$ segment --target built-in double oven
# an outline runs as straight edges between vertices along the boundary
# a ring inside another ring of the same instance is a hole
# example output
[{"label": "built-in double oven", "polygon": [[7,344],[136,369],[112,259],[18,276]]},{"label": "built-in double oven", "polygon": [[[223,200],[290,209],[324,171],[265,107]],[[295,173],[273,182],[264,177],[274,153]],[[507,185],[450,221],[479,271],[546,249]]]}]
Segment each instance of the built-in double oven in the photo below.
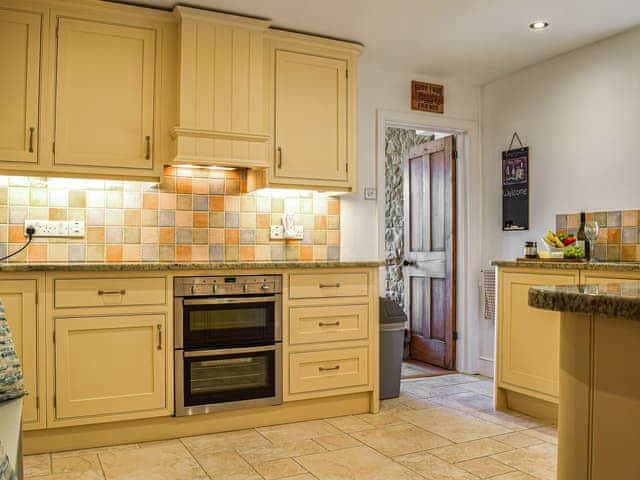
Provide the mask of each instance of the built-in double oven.
[{"label": "built-in double oven", "polygon": [[281,290],[282,282],[281,276],[274,275],[252,276],[176,277],[174,281],[175,312],[175,416],[182,416],[219,411],[227,409],[282,404],[282,350],[281,341],[282,319]]}]

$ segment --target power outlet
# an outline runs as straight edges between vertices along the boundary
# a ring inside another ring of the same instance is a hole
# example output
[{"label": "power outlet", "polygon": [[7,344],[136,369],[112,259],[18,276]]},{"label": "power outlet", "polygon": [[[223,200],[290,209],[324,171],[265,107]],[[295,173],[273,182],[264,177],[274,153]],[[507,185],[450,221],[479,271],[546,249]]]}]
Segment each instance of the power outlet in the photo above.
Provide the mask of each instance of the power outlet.
[{"label": "power outlet", "polygon": [[85,233],[85,225],[83,221],[59,221],[37,220],[25,220],[25,238],[27,235],[26,231],[30,226],[35,230],[34,237],[73,237],[75,238],[84,237]]},{"label": "power outlet", "polygon": [[270,228],[270,239],[273,240],[282,240],[285,238],[284,235],[284,227],[281,225],[271,225]]}]

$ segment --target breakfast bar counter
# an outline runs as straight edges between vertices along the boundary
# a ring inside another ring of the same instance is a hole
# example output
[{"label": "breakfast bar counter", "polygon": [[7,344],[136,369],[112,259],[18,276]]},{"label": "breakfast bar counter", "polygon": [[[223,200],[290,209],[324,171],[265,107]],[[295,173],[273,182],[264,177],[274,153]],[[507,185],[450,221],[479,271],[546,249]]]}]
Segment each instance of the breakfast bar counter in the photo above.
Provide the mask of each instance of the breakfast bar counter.
[{"label": "breakfast bar counter", "polygon": [[637,367],[640,363],[640,281],[633,282],[580,285],[536,287],[529,288],[529,306],[536,308],[561,312],[560,337],[558,479],[563,480],[587,479],[594,480],[614,479],[629,480],[640,478],[640,459],[636,453],[640,440],[640,372]]}]

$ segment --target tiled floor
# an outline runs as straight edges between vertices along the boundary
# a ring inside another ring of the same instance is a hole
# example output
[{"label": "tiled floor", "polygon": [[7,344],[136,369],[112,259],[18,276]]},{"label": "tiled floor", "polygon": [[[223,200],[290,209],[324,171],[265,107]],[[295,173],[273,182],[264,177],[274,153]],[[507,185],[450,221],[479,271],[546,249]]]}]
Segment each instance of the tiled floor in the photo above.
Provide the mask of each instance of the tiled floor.
[{"label": "tiled floor", "polygon": [[402,371],[401,375],[403,379],[425,377],[435,376],[439,375],[455,373],[455,372],[443,369],[439,367],[424,363],[412,360],[404,360],[402,364]]},{"label": "tiled floor", "polygon": [[196,480],[200,479],[221,480],[414,480],[474,480],[478,479],[511,480],[555,480],[556,458],[556,432],[553,426],[522,415],[492,411],[492,386],[487,379],[455,374],[443,376],[403,381],[401,398],[382,402],[381,413],[358,415],[158,442],[27,457],[25,463],[27,478],[42,480]]}]

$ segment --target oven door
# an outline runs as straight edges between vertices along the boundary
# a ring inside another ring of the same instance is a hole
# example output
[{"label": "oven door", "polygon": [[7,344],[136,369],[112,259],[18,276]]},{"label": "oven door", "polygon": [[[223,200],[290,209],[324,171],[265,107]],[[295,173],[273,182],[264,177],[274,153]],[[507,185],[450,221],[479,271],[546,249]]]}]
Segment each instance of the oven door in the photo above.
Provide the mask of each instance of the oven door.
[{"label": "oven door", "polygon": [[200,351],[175,351],[175,411],[176,417],[231,409],[282,404],[282,355],[281,344],[268,346]]},{"label": "oven door", "polygon": [[225,348],[272,344],[281,340],[281,294],[263,296],[217,298],[213,297],[191,298],[176,298],[175,318],[176,348],[195,349],[224,347]]}]

